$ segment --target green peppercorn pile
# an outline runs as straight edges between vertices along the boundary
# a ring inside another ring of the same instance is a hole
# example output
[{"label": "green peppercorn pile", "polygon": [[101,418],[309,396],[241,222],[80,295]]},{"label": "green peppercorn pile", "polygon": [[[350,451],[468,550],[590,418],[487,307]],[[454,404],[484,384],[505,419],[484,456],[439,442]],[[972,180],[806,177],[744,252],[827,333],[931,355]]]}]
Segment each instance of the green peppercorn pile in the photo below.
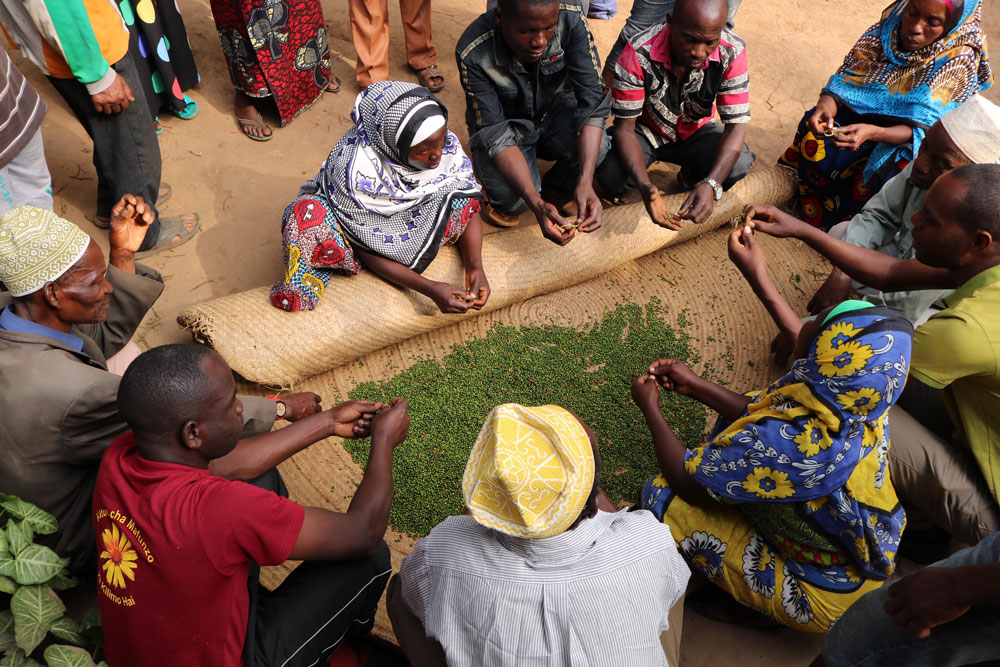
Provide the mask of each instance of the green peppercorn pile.
[{"label": "green peppercorn pile", "polygon": [[[387,401],[396,395],[409,399],[411,423],[408,440],[394,451],[395,493],[389,520],[394,530],[420,538],[444,518],[463,512],[461,479],[469,453],[488,413],[499,404],[511,402],[529,405],[557,404],[574,412],[593,429],[598,438],[603,465],[602,485],[614,502],[636,501],[640,483],[658,471],[652,442],[641,414],[630,399],[631,377],[644,373],[651,361],[664,356],[697,362],[683,313],[676,318],[676,327],[665,323],[666,312],[658,301],[652,301],[644,308],[634,304],[620,305],[587,331],[555,326],[517,328],[497,322],[484,337],[456,345],[441,361],[423,360],[384,383],[363,382],[350,392],[350,399]],[[694,401],[665,391],[660,402],[666,418],[682,441],[690,446],[698,443],[705,428],[706,410]],[[344,442],[356,463],[366,465],[370,444],[369,440]]]}]

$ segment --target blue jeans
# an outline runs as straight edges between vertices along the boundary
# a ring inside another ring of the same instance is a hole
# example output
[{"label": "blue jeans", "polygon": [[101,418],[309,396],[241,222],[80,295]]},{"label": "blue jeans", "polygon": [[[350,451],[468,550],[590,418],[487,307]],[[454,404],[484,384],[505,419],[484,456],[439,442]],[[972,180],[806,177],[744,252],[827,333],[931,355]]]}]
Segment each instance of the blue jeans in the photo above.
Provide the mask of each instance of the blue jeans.
[{"label": "blue jeans", "polygon": [[[823,647],[823,658],[829,667],[861,666],[868,667],[942,667],[971,664],[1000,658],[1000,605],[975,607],[955,620],[933,628],[929,637],[920,639],[894,624],[891,617],[884,610],[890,584],[862,597],[841,617],[826,636]],[[942,561],[935,563],[931,567],[957,567],[975,565],[990,565],[1000,563],[1000,532],[986,538],[976,546],[962,550]]]},{"label": "blue jeans", "polygon": [[[574,188],[579,175],[579,162],[576,133],[572,127],[572,112],[558,107],[548,113],[545,119],[530,132],[519,139],[517,145],[525,159],[536,191],[541,191],[543,179],[538,168],[538,158],[555,162],[544,178],[546,188],[561,196],[568,196]],[[475,172],[481,183],[491,206],[500,213],[507,215],[519,215],[528,210],[527,205],[507,181],[486,150],[472,148],[470,152]],[[602,168],[606,156],[612,154],[610,137],[605,129],[602,135],[595,171],[595,182],[603,187]],[[603,190],[605,194],[615,195],[619,192]]]},{"label": "blue jeans", "polygon": [[49,210],[53,210],[53,202],[50,177],[44,153],[42,134],[40,127],[20,152],[6,165],[0,169],[0,214],[22,205],[29,205]]},{"label": "blue jeans", "polygon": [[[630,15],[622,29],[617,40],[605,61],[605,71],[612,70],[625,45],[630,39],[643,30],[655,24],[666,21],[667,13],[671,12],[677,0],[634,0]],[[732,31],[734,24],[734,18],[742,0],[728,0],[728,16],[726,28]]]}]

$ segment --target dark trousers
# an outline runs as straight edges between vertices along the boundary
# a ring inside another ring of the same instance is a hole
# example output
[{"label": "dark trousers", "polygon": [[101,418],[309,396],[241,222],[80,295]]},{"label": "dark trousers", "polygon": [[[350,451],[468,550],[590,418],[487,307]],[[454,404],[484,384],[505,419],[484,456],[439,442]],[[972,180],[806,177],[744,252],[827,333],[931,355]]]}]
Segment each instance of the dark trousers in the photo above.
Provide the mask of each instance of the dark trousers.
[{"label": "dark trousers", "polygon": [[[579,177],[579,158],[576,132],[573,126],[574,106],[556,105],[539,124],[535,124],[531,132],[522,135],[517,145],[521,151],[529,169],[535,189],[541,191],[543,186],[559,197],[567,197],[572,193]],[[518,215],[527,211],[527,205],[506,179],[489,154],[487,148],[470,150],[475,173],[481,182],[491,206],[503,214]],[[620,190],[608,191],[604,186],[604,159],[612,154],[610,139],[606,131],[602,135],[595,171],[595,185],[605,194],[618,194]],[[538,159],[556,162],[542,178],[538,166]]]},{"label": "dark trousers", "polygon": [[[271,592],[259,585],[259,567],[252,566],[248,583],[250,601],[247,636],[244,647],[244,666],[249,667],[308,667],[324,663],[344,640],[368,632],[374,624],[377,607],[392,571],[388,546],[383,542],[376,554],[369,558],[348,561],[304,562],[292,572],[278,588]],[[287,497],[287,490],[276,468],[253,481],[254,485]]]},{"label": "dark trousers", "polygon": [[[111,67],[129,84],[135,99],[126,110],[115,114],[103,114],[95,110],[91,97],[84,84],[74,79],[48,78],[54,87],[66,101],[94,143],[93,161],[98,177],[97,215],[109,218],[113,207],[125,193],[141,196],[147,204],[154,205],[158,195],[161,173],[161,157],[157,138],[149,114],[149,108],[131,54],[127,55]],[[155,244],[159,236],[160,225],[158,218],[148,231],[140,250],[147,250]]]},{"label": "dark trousers", "polygon": [[[722,124],[712,121],[703,126],[684,141],[668,142],[658,148],[654,148],[640,132],[635,133],[642,151],[644,162],[647,168],[655,162],[666,162],[678,165],[687,171],[685,175],[692,185],[707,177],[714,165],[724,130]],[[728,177],[721,184],[723,188],[727,189],[747,175],[751,169],[756,157],[745,143],[742,150]],[[611,192],[619,192],[627,188],[631,180],[615,151],[608,159],[609,166],[605,169],[608,174],[616,174],[619,181],[609,181],[607,185]]]}]

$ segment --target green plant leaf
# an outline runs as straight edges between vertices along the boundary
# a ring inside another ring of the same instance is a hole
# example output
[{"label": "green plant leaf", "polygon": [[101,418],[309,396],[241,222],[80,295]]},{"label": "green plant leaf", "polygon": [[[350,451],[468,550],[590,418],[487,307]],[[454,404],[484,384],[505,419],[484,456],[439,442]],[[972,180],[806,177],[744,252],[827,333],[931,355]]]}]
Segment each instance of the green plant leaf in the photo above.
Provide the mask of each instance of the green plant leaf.
[{"label": "green plant leaf", "polygon": [[50,628],[50,632],[58,638],[77,646],[83,646],[85,643],[85,639],[80,633],[78,623],[68,616],[64,615],[53,622]]},{"label": "green plant leaf", "polygon": [[14,577],[14,560],[8,554],[0,557],[0,575],[10,577]]},{"label": "green plant leaf", "polygon": [[51,534],[57,531],[57,522],[54,516],[38,507],[19,498],[13,497],[0,501],[0,506],[13,516],[29,526],[38,534]]},{"label": "green plant leaf", "polygon": [[22,522],[11,520],[7,523],[6,534],[8,542],[8,549],[11,555],[15,557],[22,551],[32,543],[33,535],[31,528]]},{"label": "green plant leaf", "polygon": [[27,655],[22,649],[15,647],[5,653],[3,659],[0,659],[0,667],[26,667]]},{"label": "green plant leaf", "polygon": [[46,647],[43,655],[49,667],[96,667],[89,653],[85,650],[78,647],[57,644]]},{"label": "green plant leaf", "polygon": [[9,556],[8,547],[8,542],[5,530],[0,530],[0,556]]},{"label": "green plant leaf", "polygon": [[65,607],[57,595],[50,587],[42,585],[26,585],[16,590],[11,600],[11,609],[15,623],[15,639],[18,647],[30,654],[42,641],[50,629],[52,623],[65,613]]},{"label": "green plant leaf", "polygon": [[0,575],[0,592],[9,594],[13,594],[16,590],[18,586],[18,583],[8,576]]},{"label": "green plant leaf", "polygon": [[10,611],[0,611],[0,650],[5,651],[16,646],[14,634],[14,621],[13,616]]},{"label": "green plant leaf", "polygon": [[20,584],[38,584],[45,583],[64,570],[63,562],[56,553],[47,547],[36,544],[32,544],[21,551],[14,561],[14,580]]},{"label": "green plant leaf", "polygon": [[84,615],[80,622],[79,628],[79,632],[83,633],[91,629],[101,627],[101,621],[99,611],[96,607],[91,607]]},{"label": "green plant leaf", "polygon": [[54,590],[59,591],[66,590],[74,587],[79,584],[78,580],[64,573],[60,573],[47,582]]}]

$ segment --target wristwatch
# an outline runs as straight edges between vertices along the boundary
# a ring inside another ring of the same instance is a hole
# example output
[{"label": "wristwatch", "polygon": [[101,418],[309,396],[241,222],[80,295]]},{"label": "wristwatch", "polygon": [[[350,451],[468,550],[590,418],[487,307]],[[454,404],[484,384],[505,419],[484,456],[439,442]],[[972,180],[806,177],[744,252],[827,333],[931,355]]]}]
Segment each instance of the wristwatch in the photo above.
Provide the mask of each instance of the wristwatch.
[{"label": "wristwatch", "polygon": [[276,402],[276,415],[277,419],[285,419],[287,412],[287,405],[276,396],[271,395],[266,397]]},{"label": "wristwatch", "polygon": [[709,184],[713,188],[714,194],[714,200],[718,201],[722,198],[723,190],[720,184],[711,178],[705,178],[700,182]]}]

